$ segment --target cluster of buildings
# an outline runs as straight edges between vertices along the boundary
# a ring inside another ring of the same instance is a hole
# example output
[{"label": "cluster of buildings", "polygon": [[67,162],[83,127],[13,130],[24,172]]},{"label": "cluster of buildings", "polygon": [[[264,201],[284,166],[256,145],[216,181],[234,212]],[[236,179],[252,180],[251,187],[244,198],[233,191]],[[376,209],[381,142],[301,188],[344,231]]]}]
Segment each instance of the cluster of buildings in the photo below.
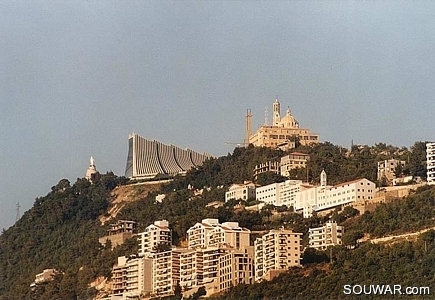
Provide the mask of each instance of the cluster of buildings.
[{"label": "cluster of buildings", "polygon": [[[347,205],[360,200],[369,201],[375,197],[376,188],[376,184],[364,178],[331,186],[327,184],[327,175],[325,171],[322,171],[319,186],[315,186],[305,183],[300,180],[289,180],[279,183],[274,183],[264,186],[258,187],[250,181],[243,184],[233,184],[226,194],[226,201],[233,199],[251,200],[254,199],[264,203],[276,206],[283,206],[292,207],[297,212],[302,212],[304,217],[310,217],[314,211],[317,212]],[[255,190],[255,199],[253,197]]]},{"label": "cluster of buildings", "polygon": [[[118,257],[118,261],[112,270],[112,280],[111,295],[104,299],[135,299],[143,297],[172,295],[177,287],[182,290],[184,295],[195,292],[201,287],[205,287],[207,294],[211,294],[225,291],[231,287],[241,283],[248,284],[264,280],[268,280],[292,267],[301,265],[301,240],[302,234],[284,228],[271,230],[262,236],[255,239],[252,247],[250,230],[240,227],[237,222],[227,222],[221,223],[216,219],[204,219],[187,230],[187,247],[183,248],[172,246],[172,233],[167,220],[156,221],[150,225],[142,232],[136,234],[139,248],[137,255],[130,257]],[[329,245],[338,244],[342,233],[342,228],[332,223],[324,228],[314,228],[310,242],[314,248],[323,249]],[[132,221],[119,221],[126,222],[126,228]],[[336,230],[332,235],[331,230]]]}]

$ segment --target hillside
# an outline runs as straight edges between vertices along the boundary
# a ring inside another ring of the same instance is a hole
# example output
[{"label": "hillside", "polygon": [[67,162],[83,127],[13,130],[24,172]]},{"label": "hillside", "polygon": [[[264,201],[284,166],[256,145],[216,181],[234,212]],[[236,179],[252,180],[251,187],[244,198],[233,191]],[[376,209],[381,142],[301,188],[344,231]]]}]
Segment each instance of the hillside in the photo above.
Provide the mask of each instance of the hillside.
[{"label": "hillside", "polygon": [[[127,180],[109,173],[94,184],[80,178],[73,184],[63,178],[46,196],[36,199],[33,207],[12,227],[2,232],[0,239],[0,260],[2,264],[0,275],[0,300],[27,299],[90,299],[98,292],[93,288],[89,288],[89,283],[101,276],[109,278],[111,268],[118,256],[134,253],[137,246],[134,239],[113,250],[98,243],[98,238],[105,234],[108,224],[120,219],[135,220],[141,229],[159,219],[168,219],[173,231],[173,243],[180,244],[185,238],[186,230],[196,222],[204,218],[218,218],[220,222],[237,221],[242,226],[257,231],[266,230],[284,225],[306,234],[308,228],[319,225],[331,216],[305,219],[287,209],[277,215],[273,215],[273,208],[269,207],[260,212],[233,209],[236,203],[230,202],[219,208],[205,206],[212,201],[223,200],[226,189],[231,183],[252,180],[254,165],[271,160],[277,160],[284,152],[263,148],[235,148],[232,154],[207,161],[201,168],[190,170],[185,177],[178,176],[171,182],[161,185],[146,185],[123,186]],[[364,177],[372,179],[376,176],[375,162],[388,157],[408,158],[409,163],[403,173],[423,176],[424,158],[420,141],[409,150],[385,145],[354,147],[352,151],[327,143],[311,147],[302,147],[296,150],[308,152],[311,158],[308,164],[309,181],[316,182],[322,168],[328,172],[328,179],[333,183]],[[410,229],[433,224],[432,190],[423,190],[409,197],[409,202],[398,204],[387,204],[371,214],[356,218],[348,217],[345,213],[337,211],[332,217],[341,218],[341,222],[347,222],[352,234],[349,240],[358,235],[358,227],[374,236],[402,230],[400,223]],[[31,291],[29,285],[42,270],[48,268],[56,268],[62,272],[54,281],[38,287],[37,291]],[[159,193],[167,194],[163,203],[155,203],[155,196]],[[294,172],[294,177],[306,178],[306,169]],[[421,217],[396,214],[403,211],[409,211]],[[353,254],[343,250],[344,256],[353,259]],[[265,177],[264,183],[275,178]],[[324,273],[315,271],[312,276]],[[400,209],[404,204],[407,209]]]}]

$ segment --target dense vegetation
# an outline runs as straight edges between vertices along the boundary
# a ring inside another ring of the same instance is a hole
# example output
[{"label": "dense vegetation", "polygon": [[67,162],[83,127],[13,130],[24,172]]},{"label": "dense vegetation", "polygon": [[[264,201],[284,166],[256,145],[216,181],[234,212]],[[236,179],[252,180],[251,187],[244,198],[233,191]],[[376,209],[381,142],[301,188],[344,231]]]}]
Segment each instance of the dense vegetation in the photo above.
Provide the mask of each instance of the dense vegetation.
[{"label": "dense vegetation", "polygon": [[[26,212],[23,216],[14,226],[3,232],[0,238],[0,259],[1,263],[0,282],[0,299],[4,300],[41,299],[86,299],[96,292],[88,289],[88,283],[97,276],[110,274],[111,264],[120,252],[113,252],[98,243],[98,237],[104,235],[104,229],[98,225],[96,220],[99,215],[105,212],[108,202],[109,191],[124,181],[112,174],[105,174],[94,184],[90,184],[86,179],[79,179],[72,186],[66,178],[60,181],[47,196],[36,199],[33,208]],[[35,291],[30,290],[29,285],[35,278],[36,274],[47,268],[55,268],[63,273],[54,283],[46,286],[42,285]]]},{"label": "dense vegetation", "polygon": [[[136,247],[134,239],[112,251],[109,246],[103,247],[98,242],[98,238],[104,235],[107,228],[99,224],[97,217],[104,214],[109,204],[108,200],[111,190],[118,185],[125,184],[125,180],[110,173],[102,176],[94,185],[83,179],[79,179],[72,185],[66,180],[61,180],[45,197],[37,198],[33,206],[13,227],[3,231],[0,237],[0,300],[27,299],[90,299],[97,291],[88,287],[88,283],[99,276],[110,277],[110,271],[118,256],[134,253]],[[189,171],[186,176],[177,177],[159,191],[166,194],[166,199],[161,203],[155,203],[156,192],[127,205],[116,218],[138,221],[141,230],[157,219],[167,219],[172,226],[174,243],[182,243],[187,229],[202,218],[218,218],[220,222],[237,221],[243,226],[255,231],[269,229],[283,225],[296,231],[305,233],[304,240],[306,245],[306,233],[309,227],[317,226],[331,218],[349,225],[349,244],[362,233],[369,233],[374,236],[395,232],[420,228],[432,224],[434,199],[432,190],[421,190],[408,199],[380,206],[375,212],[355,218],[355,211],[346,209],[322,218],[315,216],[306,220],[286,207],[276,208],[268,206],[260,212],[251,212],[235,207],[239,202],[234,201],[217,208],[206,206],[211,202],[224,199],[224,193],[230,184],[252,179],[255,165],[269,161],[277,161],[285,152],[251,146],[247,148],[236,148],[232,154],[207,161],[202,167]],[[307,169],[293,171],[292,178],[308,179],[315,184],[323,168],[328,174],[328,180],[331,184],[364,177],[376,180],[376,161],[394,157],[408,162],[400,173],[424,177],[425,163],[424,143],[418,142],[410,150],[382,144],[372,146],[355,146],[350,150],[327,143],[311,147],[301,147],[295,150],[311,154]],[[44,268],[56,268],[62,272],[55,280],[32,291],[28,286]],[[304,279],[326,278],[323,284],[327,287],[330,274],[323,271],[314,271]],[[258,182],[263,184],[284,179],[270,174],[258,177]],[[354,264],[353,257],[362,251],[357,249],[355,253],[342,249],[336,252],[341,253]],[[237,287],[234,292],[245,290],[252,294],[259,287],[255,285],[251,287]],[[289,276],[300,278],[298,269],[282,277]],[[306,283],[300,282],[299,292],[310,293],[304,287]],[[340,256],[334,257],[334,268],[339,268]],[[194,189],[202,189],[202,195],[195,194]],[[371,250],[374,258],[378,250]],[[281,293],[277,288],[274,295]]]}]

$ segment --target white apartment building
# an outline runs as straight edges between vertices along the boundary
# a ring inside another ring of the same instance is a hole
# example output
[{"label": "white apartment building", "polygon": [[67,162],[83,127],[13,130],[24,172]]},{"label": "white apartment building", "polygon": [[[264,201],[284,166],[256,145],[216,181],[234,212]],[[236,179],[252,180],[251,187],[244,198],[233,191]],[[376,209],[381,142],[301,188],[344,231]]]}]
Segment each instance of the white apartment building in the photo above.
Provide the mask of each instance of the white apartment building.
[{"label": "white apartment building", "polygon": [[152,270],[151,274],[151,292],[156,295],[161,296],[165,295],[169,295],[173,293],[172,263],[172,250],[162,252],[156,252],[152,254],[151,261]]},{"label": "white apartment building", "polygon": [[253,199],[255,199],[255,191],[256,187],[254,183],[249,181],[246,181],[242,184],[232,184],[229,188],[225,195],[225,202],[227,202],[231,200],[241,200],[239,199],[246,201]]},{"label": "white apartment building", "polygon": [[199,285],[198,278],[196,270],[196,251],[193,249],[177,248],[172,250],[172,273],[174,284],[179,284],[183,288],[191,288]]},{"label": "white apartment building", "polygon": [[226,291],[233,286],[235,286],[241,283],[248,284],[252,284],[254,280],[254,273],[253,248],[252,246],[242,250],[234,250],[220,256],[218,264],[218,287],[220,292]]},{"label": "white apartment building", "polygon": [[128,258],[124,256],[118,258],[118,263],[112,269],[112,297],[122,297],[122,299],[129,299],[132,297],[138,297],[147,294],[161,296],[168,295],[173,293],[172,264],[172,255],[171,251],[165,251],[167,252],[152,253],[147,257]]},{"label": "white apartment building", "polygon": [[303,217],[311,217],[313,211],[319,211],[345,205],[360,200],[370,200],[374,198],[375,194],[376,184],[364,178],[339,184],[334,186],[327,186],[326,173],[322,170],[321,179],[321,185],[319,186],[299,191],[297,194],[296,201],[295,210],[303,210]]},{"label": "white apartment building", "polygon": [[254,260],[255,268],[255,280],[258,281],[262,280],[270,270],[285,270],[294,266],[300,266],[301,254],[301,239],[302,233],[296,233],[291,230],[281,229],[277,230],[271,230],[270,232],[255,240],[254,246],[255,256]]},{"label": "white apartment building", "polygon": [[192,288],[213,282],[218,277],[218,267],[219,257],[229,251],[225,249],[217,247],[210,247],[202,249],[199,248],[193,249],[178,248],[173,250],[173,268],[172,270],[174,282],[178,283],[183,288]]},{"label": "white apartment building", "polygon": [[146,286],[145,281],[146,283],[145,276],[147,276],[150,280],[150,274],[145,274],[145,258],[128,258],[124,256],[118,258],[118,263],[112,269],[112,296],[133,297],[137,297],[146,291],[150,290],[150,286]]},{"label": "white apartment building", "polygon": [[280,159],[280,172],[282,176],[289,177],[290,175],[290,170],[298,168],[305,168],[306,166],[307,160],[309,159],[309,155],[307,154],[297,152],[293,152],[285,156]]},{"label": "white apartment building", "polygon": [[276,206],[280,206],[285,205],[289,207],[291,206],[295,207],[296,203],[296,197],[298,192],[306,188],[303,184],[301,180],[286,180],[285,182],[279,183],[273,183],[256,189],[256,200],[269,204]]},{"label": "white apartment building", "polygon": [[309,229],[309,247],[320,250],[325,250],[327,247],[332,246],[341,245],[342,243],[341,238],[344,231],[343,226],[338,226],[336,222],[328,222],[323,226]]},{"label": "white apartment building", "polygon": [[435,184],[435,143],[433,142],[429,142],[431,143],[426,143],[426,148],[427,168],[427,182],[430,186]]},{"label": "white apartment building", "polygon": [[221,224],[219,223],[218,219],[203,219],[201,223],[197,223],[187,230],[188,242],[188,249],[225,246],[237,249],[244,247],[249,246],[250,230],[239,226],[238,222],[225,222]]},{"label": "white apartment building", "polygon": [[158,244],[166,244],[171,246],[172,242],[172,234],[169,228],[169,222],[165,220],[157,221],[147,227],[146,227],[145,231],[137,234],[138,238],[139,245],[139,249],[138,256],[144,256],[152,252]]},{"label": "white apartment building", "polygon": [[392,183],[392,181],[396,178],[395,173],[397,166],[401,165],[402,167],[405,166],[405,161],[401,161],[396,159],[391,159],[387,160],[381,161],[377,163],[377,180],[380,181],[384,179],[385,178],[386,179],[388,183]]}]

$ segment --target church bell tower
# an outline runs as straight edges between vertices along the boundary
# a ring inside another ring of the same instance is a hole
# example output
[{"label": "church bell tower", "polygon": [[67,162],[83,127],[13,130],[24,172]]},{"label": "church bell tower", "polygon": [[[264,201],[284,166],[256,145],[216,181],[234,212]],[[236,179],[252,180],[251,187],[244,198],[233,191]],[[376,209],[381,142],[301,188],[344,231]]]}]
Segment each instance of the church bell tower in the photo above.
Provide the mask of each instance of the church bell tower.
[{"label": "church bell tower", "polygon": [[273,104],[273,126],[278,126],[280,121],[280,103],[277,98]]}]

